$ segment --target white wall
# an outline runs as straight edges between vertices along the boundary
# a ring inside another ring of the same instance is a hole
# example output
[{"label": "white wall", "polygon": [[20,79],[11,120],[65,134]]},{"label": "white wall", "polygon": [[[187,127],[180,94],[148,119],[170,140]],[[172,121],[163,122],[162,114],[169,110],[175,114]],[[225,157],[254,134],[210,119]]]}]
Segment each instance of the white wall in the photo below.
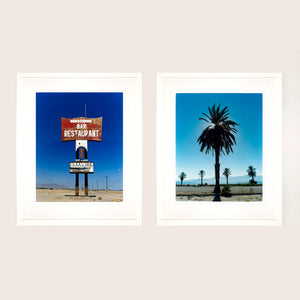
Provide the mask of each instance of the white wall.
[{"label": "white wall", "polygon": [[[299,299],[300,237],[299,161],[300,145],[298,140],[300,91],[299,38],[299,5],[293,0],[269,1],[265,0],[239,1],[170,1],[115,0],[105,1],[61,1],[11,0],[0,3],[0,86],[2,147],[0,148],[2,161],[0,208],[0,267],[0,299],[152,299],[252,299]],[[284,138],[283,179],[284,227],[187,227],[157,228],[155,222],[155,118],[156,72],[283,72],[284,84],[283,128]],[[15,147],[16,72],[143,72],[144,153],[143,227],[16,227]]]},{"label": "white wall", "polygon": [[[282,174],[283,184],[283,220],[284,224],[294,226],[300,226],[300,200],[298,186],[299,186],[300,172],[299,154],[300,152],[299,131],[300,127],[299,125],[300,103],[300,69],[298,64],[297,71],[284,74],[283,81],[283,170]],[[300,54],[298,51],[298,62],[300,62]]]}]

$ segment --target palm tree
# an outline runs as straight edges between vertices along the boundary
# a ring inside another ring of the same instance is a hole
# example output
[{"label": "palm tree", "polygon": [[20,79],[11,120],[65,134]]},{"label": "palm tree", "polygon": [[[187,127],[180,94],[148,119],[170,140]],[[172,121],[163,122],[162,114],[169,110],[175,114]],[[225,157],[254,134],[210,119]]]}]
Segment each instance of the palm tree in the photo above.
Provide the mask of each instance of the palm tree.
[{"label": "palm tree", "polygon": [[179,176],[179,178],[181,182],[181,187],[182,185],[183,181],[186,177],[186,174],[183,172],[181,172]]},{"label": "palm tree", "polygon": [[256,175],[256,168],[252,167],[254,166],[249,166],[247,170],[248,176],[251,177],[252,177],[251,183],[252,182],[256,181],[254,179],[254,178]]},{"label": "palm tree", "polygon": [[203,185],[203,178],[205,174],[205,171],[203,170],[199,170],[201,171],[197,174],[201,177],[201,185]]},{"label": "palm tree", "polygon": [[227,186],[228,184],[228,178],[230,174],[231,176],[231,170],[229,168],[225,168],[223,171],[223,175],[226,177],[227,181]]},{"label": "palm tree", "polygon": [[213,155],[215,153],[215,176],[216,182],[214,192],[217,194],[214,200],[219,202],[220,187],[219,183],[220,173],[220,167],[219,158],[221,153],[226,154],[233,152],[232,147],[236,143],[234,134],[238,131],[235,127],[237,123],[229,119],[228,106],[220,110],[220,105],[216,108],[215,104],[211,107],[212,108],[208,107],[209,115],[202,113],[206,118],[200,117],[199,120],[203,120],[209,124],[203,131],[197,140],[200,146],[200,150],[202,153],[205,149],[205,154],[208,154],[211,150]]}]

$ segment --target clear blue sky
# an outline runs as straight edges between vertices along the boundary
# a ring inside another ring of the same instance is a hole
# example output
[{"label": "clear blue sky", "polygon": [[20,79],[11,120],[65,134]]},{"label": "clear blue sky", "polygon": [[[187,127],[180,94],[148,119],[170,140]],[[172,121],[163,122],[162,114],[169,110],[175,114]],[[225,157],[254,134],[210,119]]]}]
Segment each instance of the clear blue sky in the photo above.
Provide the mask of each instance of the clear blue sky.
[{"label": "clear blue sky", "polygon": [[176,95],[176,167],[177,181],[179,175],[182,171],[186,173],[188,179],[195,179],[199,178],[198,172],[202,169],[206,171],[206,178],[214,177],[214,164],[215,158],[211,153],[200,152],[200,147],[197,140],[208,123],[198,118],[203,117],[202,112],[209,114],[208,107],[221,104],[221,108],[227,106],[232,120],[239,124],[236,139],[237,144],[233,148],[233,152],[228,155],[221,154],[220,159],[220,170],[221,175],[225,167],[231,168],[231,176],[236,176],[247,175],[246,170],[251,165],[256,168],[257,175],[262,175],[262,94],[246,93],[180,93]]},{"label": "clear blue sky", "polygon": [[[105,188],[105,176],[108,176],[108,187],[114,189],[123,189],[123,93],[36,93],[36,178],[37,184],[54,183],[74,188],[75,184],[75,174],[69,174],[69,162],[75,160],[75,141],[61,142],[61,117],[70,118],[85,116],[85,103],[87,108],[86,117],[90,118],[103,117],[102,132],[102,142],[96,142],[88,141],[88,160],[94,162],[94,174],[89,174],[89,187],[96,188],[96,182],[98,179],[98,188]],[[79,177],[80,189],[84,181],[84,176],[82,173]]]}]

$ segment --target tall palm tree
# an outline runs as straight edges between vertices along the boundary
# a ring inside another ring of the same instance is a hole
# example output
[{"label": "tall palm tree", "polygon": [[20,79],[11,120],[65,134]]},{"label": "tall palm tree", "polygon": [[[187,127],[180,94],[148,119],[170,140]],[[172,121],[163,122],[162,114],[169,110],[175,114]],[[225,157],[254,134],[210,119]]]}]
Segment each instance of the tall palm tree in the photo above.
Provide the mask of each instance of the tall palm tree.
[{"label": "tall palm tree", "polygon": [[203,185],[203,178],[205,174],[205,171],[203,170],[199,170],[201,171],[197,174],[201,177],[201,185]]},{"label": "tall palm tree", "polygon": [[182,185],[183,181],[186,177],[186,174],[183,172],[181,172],[179,176],[179,178],[181,182],[181,187]]},{"label": "tall palm tree", "polygon": [[215,201],[219,201],[220,187],[219,183],[220,173],[220,167],[219,158],[221,153],[226,154],[233,152],[232,147],[236,143],[234,134],[238,131],[235,127],[239,124],[229,119],[228,107],[226,107],[221,110],[219,105],[217,108],[215,104],[211,107],[212,108],[208,107],[209,115],[202,113],[206,118],[200,117],[199,120],[203,120],[209,124],[203,131],[197,140],[200,146],[200,150],[202,153],[205,149],[205,153],[208,154],[211,150],[215,157],[215,176],[216,182],[214,192],[218,195],[215,197]]},{"label": "tall palm tree", "polygon": [[247,170],[248,176],[251,177],[252,177],[252,182],[254,182],[254,178],[256,175],[256,168],[252,167],[254,166],[249,166]]},{"label": "tall palm tree", "polygon": [[230,174],[231,176],[231,170],[229,168],[225,168],[223,171],[223,175],[226,177],[227,181],[227,186],[228,184],[228,178]]}]

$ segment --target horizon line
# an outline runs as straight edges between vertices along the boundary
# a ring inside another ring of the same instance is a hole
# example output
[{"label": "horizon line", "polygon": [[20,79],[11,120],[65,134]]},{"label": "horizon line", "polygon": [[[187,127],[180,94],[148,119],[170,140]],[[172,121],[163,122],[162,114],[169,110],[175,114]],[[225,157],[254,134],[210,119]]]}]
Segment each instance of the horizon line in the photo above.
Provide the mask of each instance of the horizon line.
[{"label": "horizon line", "polygon": [[[201,180],[201,177],[195,178],[189,178],[187,177],[183,180]],[[251,177],[252,176],[244,175],[239,175],[235,176],[230,176],[227,178],[233,178],[237,177],[248,176],[250,179]],[[203,181],[204,179],[208,180],[211,179],[215,179],[215,177],[203,177]],[[259,174],[253,177],[257,177],[259,176],[263,177],[264,176]],[[226,178],[226,176],[220,176],[220,178]]]}]

